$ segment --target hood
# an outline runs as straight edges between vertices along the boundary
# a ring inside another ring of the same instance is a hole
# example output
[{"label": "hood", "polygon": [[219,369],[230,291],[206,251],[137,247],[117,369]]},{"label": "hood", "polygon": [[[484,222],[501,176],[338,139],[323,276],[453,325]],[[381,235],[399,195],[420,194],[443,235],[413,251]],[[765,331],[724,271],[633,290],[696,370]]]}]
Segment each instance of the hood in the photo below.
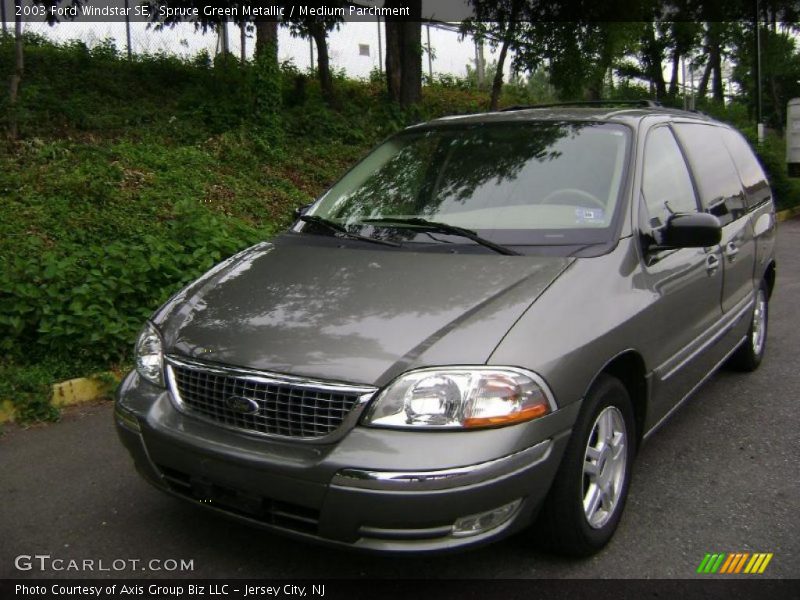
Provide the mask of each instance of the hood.
[{"label": "hood", "polygon": [[381,385],[406,369],[422,365],[451,364],[483,364],[502,337],[531,303],[571,261],[561,257],[507,256],[486,253],[464,254],[388,250],[375,246],[302,243],[287,236],[269,244],[259,244],[224,262],[174,297],[153,317],[163,334],[167,352],[207,361],[261,370],[354,383]]}]

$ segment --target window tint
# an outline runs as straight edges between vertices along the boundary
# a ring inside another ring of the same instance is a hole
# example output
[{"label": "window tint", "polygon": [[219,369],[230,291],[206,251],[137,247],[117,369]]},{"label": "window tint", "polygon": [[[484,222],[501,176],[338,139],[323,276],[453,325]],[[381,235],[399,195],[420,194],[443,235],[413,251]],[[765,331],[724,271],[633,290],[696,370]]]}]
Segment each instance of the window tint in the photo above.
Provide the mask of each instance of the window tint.
[{"label": "window tint", "polygon": [[656,228],[665,225],[671,212],[697,212],[698,208],[695,195],[688,170],[678,145],[670,129],[666,127],[659,127],[650,132],[646,142],[644,159],[642,192],[649,217],[649,226]]},{"label": "window tint", "polygon": [[674,125],[678,136],[683,144],[697,183],[702,205],[709,212],[718,217],[723,225],[727,224],[743,215],[746,210],[744,196],[738,174],[722,139],[722,128],[701,124],[683,124]]},{"label": "window tint", "polygon": [[724,142],[737,168],[748,198],[748,205],[754,206],[770,198],[771,194],[765,174],[748,143],[741,134],[731,129],[723,129],[722,133]]}]

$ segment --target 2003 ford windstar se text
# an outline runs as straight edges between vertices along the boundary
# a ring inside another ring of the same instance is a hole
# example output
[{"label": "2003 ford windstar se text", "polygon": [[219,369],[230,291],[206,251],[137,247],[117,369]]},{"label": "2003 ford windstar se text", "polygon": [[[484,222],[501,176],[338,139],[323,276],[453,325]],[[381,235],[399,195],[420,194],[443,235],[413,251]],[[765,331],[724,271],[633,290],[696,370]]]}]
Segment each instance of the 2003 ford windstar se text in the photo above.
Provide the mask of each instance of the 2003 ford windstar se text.
[{"label": "2003 ford windstar se text", "polygon": [[725,363],[745,371],[757,368],[765,352],[768,303],[775,279],[775,214],[769,185],[748,144],[735,130],[697,114],[646,105],[530,108],[442,119],[408,128],[379,146],[298,217],[290,231],[229,258],[170,299],[146,324],[136,345],[136,367],[119,388],[115,414],[118,431],[142,475],[161,490],[239,519],[306,539],[376,551],[432,551],[486,543],[534,525],[529,535],[548,538],[553,550],[579,556],[598,551],[610,539],[623,513],[637,447],[716,369]]}]

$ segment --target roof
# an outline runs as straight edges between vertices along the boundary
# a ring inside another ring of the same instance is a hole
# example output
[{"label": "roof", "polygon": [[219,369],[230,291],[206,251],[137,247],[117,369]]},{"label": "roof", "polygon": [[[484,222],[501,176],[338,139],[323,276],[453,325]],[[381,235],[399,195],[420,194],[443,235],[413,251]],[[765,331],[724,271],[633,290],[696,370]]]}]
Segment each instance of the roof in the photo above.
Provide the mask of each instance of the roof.
[{"label": "roof", "polygon": [[622,121],[633,122],[649,116],[677,116],[706,121],[712,120],[703,113],[670,108],[654,104],[646,106],[618,104],[613,103],[571,103],[524,107],[511,107],[500,111],[448,116],[422,123],[414,127],[456,124],[472,124],[506,122],[518,122],[540,120],[567,121]]}]

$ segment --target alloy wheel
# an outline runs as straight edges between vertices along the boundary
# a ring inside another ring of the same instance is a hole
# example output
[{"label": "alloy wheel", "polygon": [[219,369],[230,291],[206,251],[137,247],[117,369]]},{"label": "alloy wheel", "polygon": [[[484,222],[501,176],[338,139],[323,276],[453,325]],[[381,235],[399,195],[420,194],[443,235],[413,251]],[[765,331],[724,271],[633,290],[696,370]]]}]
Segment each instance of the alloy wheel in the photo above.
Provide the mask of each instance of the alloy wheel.
[{"label": "alloy wheel", "polygon": [[603,527],[613,515],[620,501],[627,465],[627,436],[624,418],[619,409],[614,406],[607,406],[597,417],[592,428],[586,447],[583,466],[583,482],[582,489],[584,514],[589,525],[596,529]]}]

